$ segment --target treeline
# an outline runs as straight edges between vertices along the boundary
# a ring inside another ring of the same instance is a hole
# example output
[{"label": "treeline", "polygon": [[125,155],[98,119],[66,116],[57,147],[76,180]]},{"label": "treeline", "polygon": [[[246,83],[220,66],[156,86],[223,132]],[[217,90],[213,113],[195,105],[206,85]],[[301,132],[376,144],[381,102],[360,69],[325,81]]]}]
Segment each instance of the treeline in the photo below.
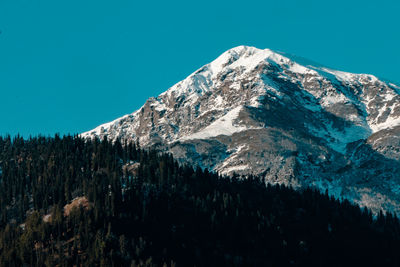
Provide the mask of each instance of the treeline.
[{"label": "treeline", "polygon": [[[351,204],[347,201],[340,201],[312,189],[297,191],[284,186],[267,184],[259,177],[221,177],[208,171],[180,165],[170,155],[144,150],[134,143],[124,144],[102,140],[86,141],[76,136],[70,136],[49,138],[39,137],[26,140],[20,137],[0,137],[0,266],[252,266],[400,266],[400,225],[396,216],[390,213],[373,218],[370,211]],[[82,200],[81,204],[67,205],[78,201]]]}]

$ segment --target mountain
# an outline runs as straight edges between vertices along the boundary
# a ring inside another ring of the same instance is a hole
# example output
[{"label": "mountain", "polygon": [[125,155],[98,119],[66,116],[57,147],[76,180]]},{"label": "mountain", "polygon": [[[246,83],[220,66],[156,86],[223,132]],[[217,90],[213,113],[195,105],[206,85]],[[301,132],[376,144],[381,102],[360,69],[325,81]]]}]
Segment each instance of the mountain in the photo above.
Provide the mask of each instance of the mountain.
[{"label": "mountain", "polygon": [[186,162],[224,174],[262,174],[268,182],[288,184],[296,188],[314,186],[335,196],[347,198],[376,212],[380,209],[400,212],[400,87],[367,74],[355,74],[333,70],[317,65],[311,65],[298,58],[267,49],[263,50],[252,47],[240,46],[227,51],[212,62],[204,66],[157,97],[148,99],[142,107],[133,113],[98,127],[81,135],[86,138],[106,137],[110,140],[139,141],[142,147],[155,147],[161,151],[170,151],[180,162]]}]

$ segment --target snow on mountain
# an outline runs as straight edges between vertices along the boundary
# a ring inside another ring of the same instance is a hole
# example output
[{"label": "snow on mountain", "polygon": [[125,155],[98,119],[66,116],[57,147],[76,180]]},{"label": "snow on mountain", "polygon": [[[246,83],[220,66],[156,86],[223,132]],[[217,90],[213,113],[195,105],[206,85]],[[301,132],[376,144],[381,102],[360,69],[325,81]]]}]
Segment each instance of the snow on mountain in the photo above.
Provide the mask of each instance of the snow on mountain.
[{"label": "snow on mountain", "polygon": [[234,121],[237,120],[242,107],[240,106],[231,110],[225,115],[213,122],[209,125],[203,129],[193,134],[180,138],[181,141],[193,139],[207,139],[212,137],[216,137],[221,135],[230,136],[234,133],[243,131],[248,129],[252,129],[252,127],[247,127],[245,124],[241,125]]},{"label": "snow on mountain", "polygon": [[[106,137],[110,139],[138,140],[142,146],[154,146],[161,150],[173,153],[178,160],[185,161],[226,174],[236,173],[243,174],[263,174],[268,182],[290,184],[296,187],[313,185],[323,190],[327,189],[337,196],[343,196],[368,207],[400,211],[400,191],[392,189],[400,186],[400,90],[398,86],[381,80],[372,75],[349,73],[330,69],[317,64],[305,64],[303,60],[267,49],[263,50],[246,46],[240,46],[228,50],[212,62],[202,67],[155,98],[151,98],[137,111],[82,134],[85,138]],[[379,204],[372,204],[375,199]]]}]

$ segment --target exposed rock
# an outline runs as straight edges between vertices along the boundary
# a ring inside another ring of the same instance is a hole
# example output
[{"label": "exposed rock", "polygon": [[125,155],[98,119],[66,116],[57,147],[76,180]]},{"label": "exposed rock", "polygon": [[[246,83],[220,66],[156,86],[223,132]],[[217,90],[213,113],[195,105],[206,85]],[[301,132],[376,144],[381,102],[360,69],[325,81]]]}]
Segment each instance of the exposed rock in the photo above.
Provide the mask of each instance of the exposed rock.
[{"label": "exposed rock", "polygon": [[90,209],[92,205],[85,196],[81,196],[83,197],[78,197],[72,200],[71,203],[64,206],[64,216],[69,216],[73,208],[77,208],[82,207],[86,210]]}]

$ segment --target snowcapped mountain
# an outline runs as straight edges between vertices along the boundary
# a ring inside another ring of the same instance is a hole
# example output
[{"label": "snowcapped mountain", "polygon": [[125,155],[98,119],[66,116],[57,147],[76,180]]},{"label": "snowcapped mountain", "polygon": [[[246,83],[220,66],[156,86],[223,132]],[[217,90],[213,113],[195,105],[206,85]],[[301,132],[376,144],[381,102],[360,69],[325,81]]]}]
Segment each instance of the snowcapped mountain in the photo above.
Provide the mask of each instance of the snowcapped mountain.
[{"label": "snowcapped mountain", "polygon": [[376,211],[382,209],[400,212],[400,87],[367,74],[353,74],[305,64],[293,57],[267,49],[263,50],[252,47],[240,46],[227,51],[212,62],[204,66],[157,97],[149,99],[139,110],[81,135],[88,138],[105,137],[114,140],[138,140],[142,146],[154,146],[163,151],[172,152],[177,159],[214,170],[222,174],[262,174],[270,183],[283,183],[298,187],[313,185],[322,190],[328,189],[335,197],[345,197]]}]

